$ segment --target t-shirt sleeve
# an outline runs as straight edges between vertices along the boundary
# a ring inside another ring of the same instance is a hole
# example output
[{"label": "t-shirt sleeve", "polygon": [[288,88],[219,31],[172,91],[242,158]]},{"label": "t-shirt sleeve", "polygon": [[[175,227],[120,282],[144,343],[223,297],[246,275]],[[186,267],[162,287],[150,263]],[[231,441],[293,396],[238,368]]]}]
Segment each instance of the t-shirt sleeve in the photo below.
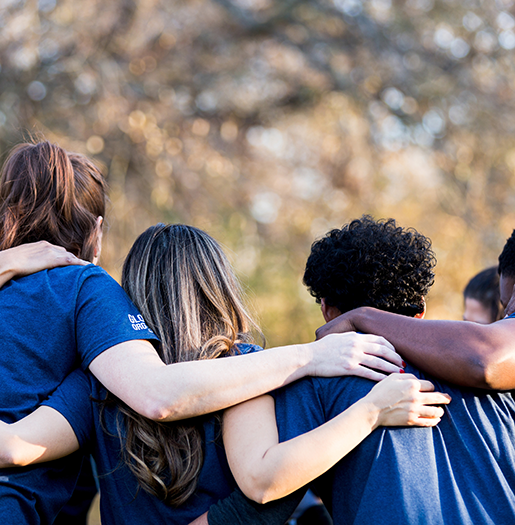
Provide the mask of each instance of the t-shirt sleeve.
[{"label": "t-shirt sleeve", "polygon": [[276,419],[280,443],[293,438],[316,428],[325,422],[324,408],[319,396],[315,378],[307,377],[300,380],[275,391],[272,394],[275,400],[275,407]]},{"label": "t-shirt sleeve", "polygon": [[263,348],[257,345],[248,343],[240,343],[236,345],[236,355],[244,355],[258,352],[262,350],[263,350]]},{"label": "t-shirt sleeve", "polygon": [[93,414],[90,397],[91,393],[91,386],[89,377],[80,369],[76,369],[66,377],[60,385],[42,405],[51,407],[56,410],[64,416],[70,424],[74,431],[81,448],[84,447],[89,440],[93,430]]},{"label": "t-shirt sleeve", "polygon": [[313,378],[319,400],[323,408],[325,416],[325,422],[337,416],[356,402],[368,394],[376,383],[367,379],[353,376],[344,376],[346,377],[323,378]]},{"label": "t-shirt sleeve", "polygon": [[229,524],[240,525],[284,525],[290,517],[302,499],[307,488],[301,489],[282,499],[262,505],[248,499],[237,487],[232,494],[210,507],[208,514],[208,521],[209,525],[225,525]]},{"label": "t-shirt sleeve", "polygon": [[92,360],[104,351],[118,344],[132,340],[157,340],[155,334],[149,329],[140,313],[117,282],[99,267],[92,266],[87,268],[83,275],[78,292],[75,312],[76,326],[77,350],[80,357],[82,369],[86,370]]}]

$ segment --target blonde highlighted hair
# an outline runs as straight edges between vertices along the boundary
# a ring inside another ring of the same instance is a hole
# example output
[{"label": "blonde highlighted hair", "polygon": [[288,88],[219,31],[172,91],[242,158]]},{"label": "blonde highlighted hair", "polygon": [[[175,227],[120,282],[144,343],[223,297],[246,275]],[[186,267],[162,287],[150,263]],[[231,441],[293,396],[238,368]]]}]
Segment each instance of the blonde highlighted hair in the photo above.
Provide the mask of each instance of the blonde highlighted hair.
[{"label": "blonde highlighted hair", "polygon": [[[250,341],[252,331],[258,328],[244,307],[241,289],[230,264],[217,242],[206,233],[192,226],[159,224],[148,229],[137,239],[128,255],[123,268],[122,285],[161,342],[159,353],[166,364],[205,359],[211,359],[236,354],[236,344]],[[195,491],[203,461],[201,420],[189,420],[170,423],[157,422],[146,419],[119,401],[119,408],[125,419],[124,449],[127,463],[143,488],[171,505],[182,505]]]}]

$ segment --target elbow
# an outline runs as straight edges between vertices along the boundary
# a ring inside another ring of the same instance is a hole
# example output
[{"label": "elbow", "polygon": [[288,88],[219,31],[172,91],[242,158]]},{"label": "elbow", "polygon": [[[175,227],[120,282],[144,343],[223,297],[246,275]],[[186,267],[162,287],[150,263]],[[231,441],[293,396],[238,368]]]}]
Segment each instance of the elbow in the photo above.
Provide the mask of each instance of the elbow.
[{"label": "elbow", "polygon": [[242,491],[245,495],[246,497],[255,502],[259,504],[263,504],[269,502],[263,497],[263,493],[259,491],[255,490],[251,490],[251,491],[242,489]]},{"label": "elbow", "polygon": [[515,353],[512,342],[500,338],[494,331],[496,323],[494,325],[480,326],[474,327],[473,340],[467,344],[467,351],[463,355],[467,358],[461,363],[459,376],[454,381],[454,375],[450,381],[469,387],[493,390],[500,390],[513,389],[515,385],[510,384],[510,377],[515,376]]},{"label": "elbow", "polygon": [[241,489],[245,496],[251,500],[259,504],[263,504],[268,503],[276,499],[271,496],[268,491],[259,487],[244,487],[240,486]]},{"label": "elbow", "polygon": [[505,363],[497,358],[494,353],[486,355],[482,358],[471,361],[468,371],[468,378],[466,386],[477,388],[492,390],[503,390],[512,389],[513,385],[510,386],[507,381],[507,374],[505,368]]},{"label": "elbow", "polygon": [[21,467],[26,466],[31,463],[22,452],[17,450],[16,446],[12,443],[3,443],[1,447],[0,456],[0,468]]},{"label": "elbow", "polygon": [[270,490],[268,491],[262,491],[259,499],[258,503],[264,504],[269,503],[287,495],[288,494],[279,495],[274,491]]},{"label": "elbow", "polygon": [[252,476],[252,479],[248,479],[244,482],[239,484],[240,488],[247,498],[259,504],[265,504],[278,499],[287,495],[287,493],[278,493],[272,481],[267,480],[265,475],[259,476]]},{"label": "elbow", "polygon": [[0,468],[7,468],[19,466],[26,466],[21,462],[14,456],[9,453],[11,452],[6,451],[2,451],[0,454]]},{"label": "elbow", "polygon": [[138,413],[148,419],[155,421],[169,421],[173,420],[173,415],[175,412],[171,406],[161,403],[157,400],[147,400],[143,405],[139,406],[135,409]]},{"label": "elbow", "polygon": [[482,363],[480,370],[481,377],[477,380],[480,380],[482,384],[479,385],[480,388],[490,389],[494,390],[499,389],[498,380],[498,374],[494,371],[497,367],[495,363],[491,363],[487,360],[486,362]]},{"label": "elbow", "polygon": [[492,388],[489,384],[491,377],[491,366],[488,360],[480,359],[476,359],[470,361],[467,367],[467,377],[464,386],[476,388],[488,389]]},{"label": "elbow", "polygon": [[171,421],[183,419],[191,416],[187,412],[187,407],[185,401],[180,399],[166,399],[161,396],[159,392],[148,392],[146,398],[139,401],[138,406],[133,407],[138,413],[147,418],[154,421]]},{"label": "elbow", "polygon": [[515,386],[515,384],[510,379],[509,367],[506,362],[498,361],[490,361],[485,364],[483,372],[484,376],[484,388],[492,390],[512,390]]}]

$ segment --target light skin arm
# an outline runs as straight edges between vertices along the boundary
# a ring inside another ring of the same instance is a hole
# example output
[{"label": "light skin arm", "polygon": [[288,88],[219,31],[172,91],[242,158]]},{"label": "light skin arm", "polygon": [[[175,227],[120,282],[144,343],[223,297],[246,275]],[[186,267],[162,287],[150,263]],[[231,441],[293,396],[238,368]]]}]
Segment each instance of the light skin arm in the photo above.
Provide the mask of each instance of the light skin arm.
[{"label": "light skin arm", "polygon": [[44,241],[39,241],[0,251],[0,288],[11,279],[16,276],[28,275],[46,269],[50,269],[55,267],[71,265],[86,265],[91,263],[80,259],[62,247],[56,246]]},{"label": "light skin arm", "polygon": [[[131,341],[109,348],[91,362],[90,370],[108,389],[142,415],[155,420],[174,420],[187,418],[222,409],[264,393],[307,375],[331,376],[336,375],[357,375],[378,381],[402,367],[402,360],[389,343],[382,338],[353,334],[347,334],[336,339],[268,350],[255,355],[226,358],[222,360],[190,362],[165,366],[152,346],[146,341]],[[0,257],[0,273],[11,276],[12,272],[27,274],[41,269],[48,263],[55,266],[61,254],[66,261],[69,255],[64,249],[42,242],[6,250],[3,254],[10,253],[11,269],[6,274]]]},{"label": "light skin arm", "polygon": [[447,395],[432,392],[433,386],[429,381],[420,381],[412,375],[394,374],[374,387],[368,395],[328,422],[313,430],[283,443],[279,443],[273,398],[267,394],[227,410],[224,415],[224,443],[230,467],[239,486],[246,496],[259,503],[265,503],[284,497],[310,482],[328,470],[355,447],[376,428],[383,425],[394,426],[404,425],[435,426],[443,414],[443,408],[428,405],[449,403],[450,399]]},{"label": "light skin arm", "polygon": [[208,525],[208,513],[206,512],[195,520],[188,525]]},{"label": "light skin arm", "polygon": [[[359,334],[337,334],[312,343],[275,348],[243,356],[237,356],[220,359],[179,363],[166,366],[153,348],[147,341],[132,341],[120,344],[105,351],[93,360],[89,368],[105,387],[139,413],[151,419],[167,421],[188,418],[226,408],[265,393],[308,375],[323,376],[358,375],[374,380],[382,380],[386,373],[399,371],[402,361],[388,342],[381,338]],[[384,372],[372,371],[366,366],[373,366]],[[382,358],[397,362],[392,364]]]},{"label": "light skin arm", "polygon": [[79,444],[72,428],[65,417],[51,407],[43,406],[19,421],[11,424],[0,422],[0,468],[5,468],[17,466],[24,466],[34,463],[49,461],[63,457],[79,449]]},{"label": "light skin arm", "polygon": [[488,325],[462,321],[420,320],[365,307],[345,313],[331,321],[317,330],[317,338],[321,338],[333,333],[356,331],[384,336],[394,345],[398,352],[419,368],[440,378],[462,386],[502,390],[515,389],[515,319],[507,319]]}]

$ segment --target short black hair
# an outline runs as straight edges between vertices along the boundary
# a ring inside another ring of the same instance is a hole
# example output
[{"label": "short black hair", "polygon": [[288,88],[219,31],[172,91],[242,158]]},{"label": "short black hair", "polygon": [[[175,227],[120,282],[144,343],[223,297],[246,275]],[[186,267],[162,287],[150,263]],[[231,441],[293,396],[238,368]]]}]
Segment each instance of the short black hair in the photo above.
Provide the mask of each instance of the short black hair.
[{"label": "short black hair", "polygon": [[338,308],[342,313],[361,306],[369,306],[396,313],[413,316],[424,311],[424,297],[428,292],[434,281],[434,267],[437,262],[429,239],[411,228],[407,229],[397,226],[394,219],[380,220],[376,221],[371,216],[365,215],[338,229],[331,230],[321,239],[313,243],[306,267],[303,280],[309,291],[319,304],[323,297],[327,305]]},{"label": "short black hair", "polygon": [[507,240],[503,249],[499,257],[499,262],[498,271],[500,275],[504,275],[506,277],[515,277],[515,230],[513,230],[511,237]]},{"label": "short black hair", "polygon": [[472,278],[466,286],[463,293],[465,299],[470,298],[478,301],[490,312],[491,322],[498,321],[500,314],[500,301],[499,276],[498,267],[494,266],[486,269],[480,272]]}]

